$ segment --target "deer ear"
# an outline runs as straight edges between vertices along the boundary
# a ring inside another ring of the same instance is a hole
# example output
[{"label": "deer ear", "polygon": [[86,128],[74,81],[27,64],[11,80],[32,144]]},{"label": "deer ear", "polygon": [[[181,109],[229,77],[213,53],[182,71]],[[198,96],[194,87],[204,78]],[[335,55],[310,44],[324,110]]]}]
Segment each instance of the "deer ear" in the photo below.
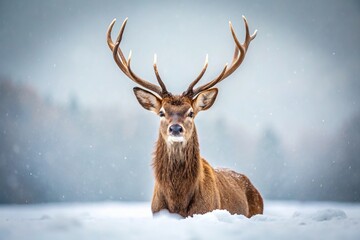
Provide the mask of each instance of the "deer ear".
[{"label": "deer ear", "polygon": [[213,89],[206,90],[202,92],[194,99],[192,104],[193,106],[194,112],[197,113],[200,111],[209,109],[213,104],[214,103],[218,93],[218,89],[217,88],[213,88]]},{"label": "deer ear", "polygon": [[161,99],[152,93],[143,89],[136,87],[134,87],[133,90],[136,97],[141,106],[148,110],[149,110],[156,113],[156,115],[159,111],[161,107]]}]

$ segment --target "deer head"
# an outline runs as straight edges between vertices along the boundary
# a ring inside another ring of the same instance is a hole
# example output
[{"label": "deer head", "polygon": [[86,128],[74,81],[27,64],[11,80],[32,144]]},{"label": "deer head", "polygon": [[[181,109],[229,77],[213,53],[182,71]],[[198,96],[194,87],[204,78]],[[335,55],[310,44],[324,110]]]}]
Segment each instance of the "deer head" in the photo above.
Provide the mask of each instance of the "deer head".
[{"label": "deer head", "polygon": [[218,89],[213,87],[233,73],[239,67],[243,61],[250,43],[256,37],[256,30],[253,35],[249,35],[249,28],[246,18],[243,16],[246,32],[245,41],[241,44],[237,38],[231,23],[229,22],[230,28],[235,44],[235,50],[232,62],[229,68],[227,63],[220,74],[213,80],[201,86],[194,88],[203,76],[208,66],[208,55],[202,70],[198,76],[181,95],[172,95],[167,89],[159,74],[157,67],[156,54],[154,57],[154,63],[153,65],[156,77],[159,85],[156,85],[141,78],[134,73],[131,68],[131,50],[127,60],[119,47],[127,21],[127,17],[124,21],[120,29],[120,31],[115,43],[112,40],[111,35],[112,29],[115,23],[116,19],[113,20],[109,26],[107,33],[107,42],[109,47],[113,54],[113,58],[122,72],[129,78],[136,83],[145,88],[145,89],[137,87],[133,89],[136,97],[141,106],[148,110],[152,111],[160,117],[160,132],[165,141],[170,144],[177,143],[186,143],[191,137],[195,129],[194,120],[195,116],[201,111],[209,109],[213,105],[218,93]]}]

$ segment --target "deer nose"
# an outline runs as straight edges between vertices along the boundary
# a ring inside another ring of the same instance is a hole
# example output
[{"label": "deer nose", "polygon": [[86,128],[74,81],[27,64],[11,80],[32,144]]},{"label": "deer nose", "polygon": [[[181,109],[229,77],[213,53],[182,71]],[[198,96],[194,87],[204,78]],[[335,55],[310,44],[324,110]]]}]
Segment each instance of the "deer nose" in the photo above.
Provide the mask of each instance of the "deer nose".
[{"label": "deer nose", "polygon": [[169,129],[170,134],[174,136],[180,135],[181,132],[182,134],[183,130],[183,129],[181,125],[177,124],[174,124],[170,126]]}]

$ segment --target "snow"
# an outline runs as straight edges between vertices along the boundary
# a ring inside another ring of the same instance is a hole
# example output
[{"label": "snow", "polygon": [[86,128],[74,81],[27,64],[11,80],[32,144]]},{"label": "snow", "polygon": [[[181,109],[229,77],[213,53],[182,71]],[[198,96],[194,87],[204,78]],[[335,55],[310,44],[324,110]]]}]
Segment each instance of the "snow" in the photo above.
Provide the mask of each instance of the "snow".
[{"label": "snow", "polygon": [[150,203],[130,203],[118,202],[88,203],[84,204],[74,203],[27,205],[0,205],[0,240],[25,239],[93,239],[217,239],[325,239],[360,239],[360,204],[332,203],[308,203],[280,201],[265,201],[265,215],[258,215],[249,219],[240,215],[230,215],[226,210],[218,210],[202,215],[197,215],[184,219],[176,215],[163,211],[153,219],[150,208]]}]

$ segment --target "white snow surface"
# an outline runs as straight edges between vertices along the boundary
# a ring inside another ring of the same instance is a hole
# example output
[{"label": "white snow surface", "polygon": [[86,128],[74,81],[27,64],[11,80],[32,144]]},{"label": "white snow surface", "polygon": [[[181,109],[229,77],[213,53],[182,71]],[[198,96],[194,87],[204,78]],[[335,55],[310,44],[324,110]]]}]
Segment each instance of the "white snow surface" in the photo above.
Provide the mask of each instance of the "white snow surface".
[{"label": "white snow surface", "polygon": [[265,210],[264,215],[256,215],[249,219],[240,215],[232,215],[224,210],[218,210],[202,215],[197,215],[184,219],[176,215],[164,211],[157,217],[153,218],[150,208],[150,203],[118,202],[88,203],[84,204],[74,203],[27,205],[0,205],[0,240],[40,239],[64,239],[68,240],[75,239],[203,239],[324,239],[360,239],[360,204],[316,202],[310,203],[279,201],[265,201]]}]

